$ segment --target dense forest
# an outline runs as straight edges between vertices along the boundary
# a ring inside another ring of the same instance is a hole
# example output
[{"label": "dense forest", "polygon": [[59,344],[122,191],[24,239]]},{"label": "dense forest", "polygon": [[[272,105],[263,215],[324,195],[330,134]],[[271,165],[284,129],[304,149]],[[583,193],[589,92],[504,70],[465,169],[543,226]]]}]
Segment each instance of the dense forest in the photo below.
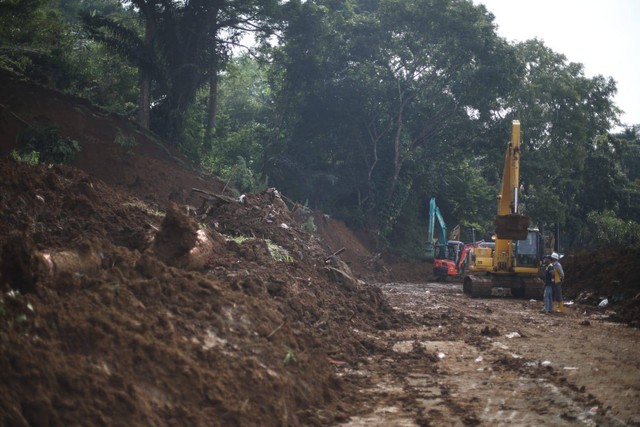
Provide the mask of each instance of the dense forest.
[{"label": "dense forest", "polygon": [[[640,125],[619,123],[620,111],[613,101],[617,82],[606,76],[586,77],[582,64],[571,62],[536,39],[514,44],[498,36],[491,11],[468,0],[130,0],[8,0],[0,3],[0,71],[86,99],[109,112],[130,118],[175,147],[203,170],[221,177],[241,193],[275,186],[290,200],[345,220],[353,229],[368,229],[380,247],[418,258],[424,251],[428,200],[435,196],[448,225],[460,224],[464,241],[491,231],[504,152],[513,119],[522,121],[522,209],[544,230],[560,230],[563,250],[640,245]],[[24,161],[47,161],[41,150],[30,143],[12,157]]]}]

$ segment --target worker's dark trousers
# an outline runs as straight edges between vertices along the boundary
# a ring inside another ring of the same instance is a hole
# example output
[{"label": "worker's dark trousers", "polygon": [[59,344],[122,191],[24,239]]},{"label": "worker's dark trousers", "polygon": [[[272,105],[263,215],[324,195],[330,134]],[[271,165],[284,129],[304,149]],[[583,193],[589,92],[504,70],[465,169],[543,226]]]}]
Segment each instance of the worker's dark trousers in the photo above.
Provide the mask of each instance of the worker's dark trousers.
[{"label": "worker's dark trousers", "polygon": [[552,312],[553,308],[553,289],[551,285],[546,285],[544,288],[544,310],[547,314],[548,313]]}]

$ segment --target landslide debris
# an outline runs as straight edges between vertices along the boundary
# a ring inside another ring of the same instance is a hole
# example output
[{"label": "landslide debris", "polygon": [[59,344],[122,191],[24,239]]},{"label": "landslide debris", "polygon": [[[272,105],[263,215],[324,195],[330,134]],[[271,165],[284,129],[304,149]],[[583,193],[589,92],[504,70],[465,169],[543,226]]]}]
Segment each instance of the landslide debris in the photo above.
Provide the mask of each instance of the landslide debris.
[{"label": "landslide debris", "polygon": [[369,351],[353,331],[391,327],[398,322],[378,287],[366,285],[315,235],[302,226],[309,223],[309,213],[291,210],[268,191],[247,195],[244,202],[208,191],[199,193],[200,205],[169,203],[165,206],[149,204],[69,166],[28,165],[0,159],[0,286],[0,425],[8,425],[170,425],[325,425],[347,418],[350,411],[338,398],[352,387],[334,375],[335,362],[349,363]]}]

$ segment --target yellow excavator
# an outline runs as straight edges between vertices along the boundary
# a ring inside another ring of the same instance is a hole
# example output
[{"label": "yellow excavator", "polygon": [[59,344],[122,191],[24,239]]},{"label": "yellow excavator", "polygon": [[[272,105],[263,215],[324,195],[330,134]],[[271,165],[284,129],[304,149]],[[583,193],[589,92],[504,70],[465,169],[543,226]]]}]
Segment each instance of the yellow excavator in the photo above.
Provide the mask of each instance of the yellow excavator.
[{"label": "yellow excavator", "polygon": [[520,121],[513,121],[511,140],[506,149],[501,189],[498,198],[498,210],[495,223],[494,247],[472,248],[469,259],[469,265],[463,280],[463,291],[473,297],[488,297],[494,295],[510,295],[515,297],[542,298],[543,292],[543,281],[538,277],[542,252],[542,241],[538,229],[529,227],[530,219],[519,212],[518,205],[521,146]]}]

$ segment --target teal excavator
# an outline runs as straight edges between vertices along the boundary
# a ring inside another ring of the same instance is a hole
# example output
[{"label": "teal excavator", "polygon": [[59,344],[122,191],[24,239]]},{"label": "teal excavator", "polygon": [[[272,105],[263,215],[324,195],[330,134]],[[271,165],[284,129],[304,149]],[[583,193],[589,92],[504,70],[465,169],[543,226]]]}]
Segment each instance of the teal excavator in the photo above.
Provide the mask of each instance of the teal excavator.
[{"label": "teal excavator", "polygon": [[439,208],[437,207],[435,198],[431,197],[429,206],[428,241],[427,239],[426,255],[428,260],[433,262],[433,273],[436,280],[445,281],[456,278],[460,276],[460,262],[465,254],[462,250],[465,246],[463,242],[457,240],[447,239],[447,227]]},{"label": "teal excavator", "polygon": [[[429,205],[429,216],[427,242],[425,251],[427,259],[430,261],[441,255],[441,251],[446,250],[447,234],[446,225],[439,208],[437,206],[435,197],[431,197]],[[437,231],[435,225],[437,221],[438,227]]]}]

